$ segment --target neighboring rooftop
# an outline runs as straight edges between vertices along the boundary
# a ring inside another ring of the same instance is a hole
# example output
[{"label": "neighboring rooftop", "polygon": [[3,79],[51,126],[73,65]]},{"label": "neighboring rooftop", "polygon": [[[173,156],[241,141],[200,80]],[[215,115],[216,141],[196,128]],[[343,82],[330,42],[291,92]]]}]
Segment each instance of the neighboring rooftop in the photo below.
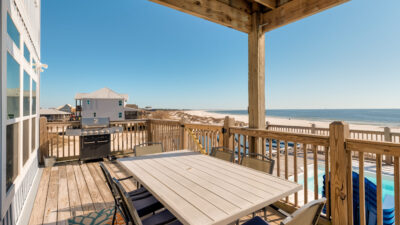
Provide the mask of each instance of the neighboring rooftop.
[{"label": "neighboring rooftop", "polygon": [[66,112],[55,109],[54,108],[44,109],[41,108],[40,111],[40,115],[70,115],[71,113]]},{"label": "neighboring rooftop", "polygon": [[77,93],[75,97],[75,99],[123,99],[127,101],[128,99],[128,95],[126,94],[119,94],[112,90],[106,87],[101,89],[100,89],[91,93]]}]

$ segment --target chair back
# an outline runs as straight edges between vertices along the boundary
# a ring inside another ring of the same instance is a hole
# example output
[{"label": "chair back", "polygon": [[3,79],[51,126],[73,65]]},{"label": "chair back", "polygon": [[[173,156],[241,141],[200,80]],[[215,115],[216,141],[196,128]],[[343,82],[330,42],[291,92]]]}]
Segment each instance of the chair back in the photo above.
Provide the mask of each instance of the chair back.
[{"label": "chair back", "polygon": [[114,198],[115,200],[118,195],[118,193],[113,183],[112,177],[110,173],[106,167],[105,167],[104,163],[101,162],[100,165],[101,171],[102,169],[103,174],[106,179],[106,182],[110,190],[111,191]]},{"label": "chair back", "polygon": [[152,154],[161,153],[163,152],[163,148],[162,143],[142,143],[144,144],[136,145],[134,148],[135,157],[136,156],[142,156]]},{"label": "chair back", "polygon": [[316,225],[320,216],[322,210],[325,204],[326,200],[327,199],[323,198],[321,199],[315,200],[305,205],[281,222],[281,225]]},{"label": "chair back", "polygon": [[210,155],[216,158],[227,161],[232,162],[234,162],[234,151],[231,150],[223,147],[213,147],[211,150],[211,151]]},{"label": "chair back", "polygon": [[142,225],[141,219],[140,218],[129,196],[119,181],[115,178],[113,178],[113,182],[121,198],[121,205],[126,213],[127,218],[129,222],[135,225]]},{"label": "chair back", "polygon": [[241,160],[241,165],[260,171],[269,173],[270,174],[274,173],[273,172],[275,162],[276,161],[260,154],[250,153],[248,154],[243,156]]}]

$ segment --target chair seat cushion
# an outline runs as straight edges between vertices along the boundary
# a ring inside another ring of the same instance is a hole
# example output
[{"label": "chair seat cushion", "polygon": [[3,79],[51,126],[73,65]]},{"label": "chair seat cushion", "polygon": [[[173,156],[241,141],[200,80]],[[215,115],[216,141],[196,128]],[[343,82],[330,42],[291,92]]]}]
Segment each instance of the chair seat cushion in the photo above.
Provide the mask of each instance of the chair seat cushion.
[{"label": "chair seat cushion", "polygon": [[257,216],[248,221],[242,224],[243,225],[270,225],[260,217],[258,216]]},{"label": "chair seat cushion", "polygon": [[[173,221],[176,220],[175,216],[167,210],[163,210],[163,211],[149,217],[143,220],[142,223],[144,225],[156,225],[165,224]],[[177,223],[176,225],[178,225]]]},{"label": "chair seat cushion", "polygon": [[130,195],[130,199],[133,201],[138,200],[152,196],[150,192],[144,192],[144,193],[132,195]]},{"label": "chair seat cushion", "polygon": [[147,197],[142,199],[132,201],[134,206],[137,210],[138,215],[141,217],[150,213],[152,213],[157,210],[163,208],[163,206],[157,199],[152,196]]}]

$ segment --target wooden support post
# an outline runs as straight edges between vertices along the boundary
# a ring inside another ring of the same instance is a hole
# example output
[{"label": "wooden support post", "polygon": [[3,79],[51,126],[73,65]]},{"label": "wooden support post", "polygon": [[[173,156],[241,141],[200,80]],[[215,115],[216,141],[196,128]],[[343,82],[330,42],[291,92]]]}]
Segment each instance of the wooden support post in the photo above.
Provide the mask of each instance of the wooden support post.
[{"label": "wooden support post", "polygon": [[[258,4],[253,3],[253,11],[251,17],[252,23],[252,27],[248,37],[249,76],[248,83],[249,109],[248,107],[249,119],[249,128],[254,129],[265,129],[265,35],[262,30],[260,9]],[[249,151],[255,153],[261,153],[262,149],[262,142],[260,138],[249,137]]]},{"label": "wooden support post", "polygon": [[185,128],[185,120],[183,119],[182,118],[180,122],[181,130],[181,149],[188,149],[188,133],[186,129]]},{"label": "wooden support post", "polygon": [[146,126],[147,142],[151,142],[153,141],[152,128],[152,122],[151,120],[147,120],[146,125]]},{"label": "wooden support post", "polygon": [[226,115],[224,122],[223,143],[223,147],[233,150],[233,135],[231,135],[230,131],[230,127],[233,127],[235,123],[235,122],[234,118],[230,118],[227,116]]},{"label": "wooden support post", "polygon": [[39,163],[41,163],[41,165],[44,161],[44,157],[49,157],[49,136],[48,132],[47,121],[46,117],[40,117],[39,122]]},{"label": "wooden support post", "polygon": [[[385,127],[384,130],[384,141],[387,142],[392,142],[391,129],[389,127]],[[393,157],[388,155],[385,155],[385,162],[390,165],[393,164]]]},{"label": "wooden support post", "polygon": [[330,191],[331,195],[331,207],[332,225],[347,225],[353,223],[352,214],[352,199],[351,180],[352,173],[350,152],[347,152],[345,148],[345,141],[350,135],[348,123],[340,122],[334,122],[330,124],[330,145],[331,183],[331,187]]}]

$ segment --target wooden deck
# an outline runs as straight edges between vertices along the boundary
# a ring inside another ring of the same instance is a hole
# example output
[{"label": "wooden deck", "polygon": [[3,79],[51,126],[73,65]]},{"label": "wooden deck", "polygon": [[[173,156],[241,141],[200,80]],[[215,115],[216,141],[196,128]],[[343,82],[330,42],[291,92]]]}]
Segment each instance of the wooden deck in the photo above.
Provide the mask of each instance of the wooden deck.
[{"label": "wooden deck", "polygon": [[[69,218],[79,215],[83,215],[107,208],[113,207],[114,201],[101,170],[98,162],[91,163],[87,163],[80,165],[76,162],[58,164],[51,168],[45,168],[40,183],[30,220],[30,224],[34,225],[45,224],[67,224]],[[119,178],[128,176],[126,172],[115,162],[105,162],[112,175]],[[283,217],[278,213],[269,208],[268,213],[268,221],[272,224],[279,224]],[[134,180],[126,180],[121,183],[128,190],[134,190],[136,187]],[[251,216],[241,219],[241,223],[247,221]]]}]

